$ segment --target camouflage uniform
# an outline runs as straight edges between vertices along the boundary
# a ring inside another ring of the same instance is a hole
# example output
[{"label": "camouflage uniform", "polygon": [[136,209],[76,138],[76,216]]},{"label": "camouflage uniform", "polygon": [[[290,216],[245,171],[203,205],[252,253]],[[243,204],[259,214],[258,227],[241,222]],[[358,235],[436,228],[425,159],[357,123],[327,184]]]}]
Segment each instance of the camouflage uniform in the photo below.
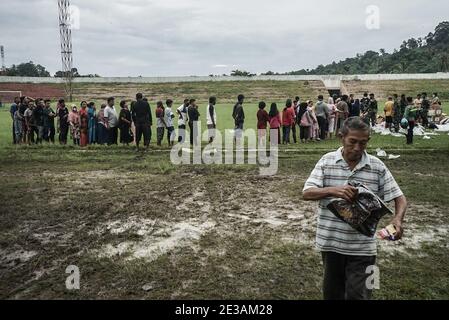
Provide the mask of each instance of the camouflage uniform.
[{"label": "camouflage uniform", "polygon": [[378,109],[378,104],[376,99],[372,99],[371,101],[370,99],[368,110],[367,109],[368,115],[368,119],[372,120],[371,121],[371,125],[374,127],[376,125],[377,119],[376,120]]},{"label": "camouflage uniform", "polygon": [[399,127],[402,117],[402,116],[398,99],[396,97],[394,100],[393,117],[393,119],[394,129],[397,134],[399,131]]}]

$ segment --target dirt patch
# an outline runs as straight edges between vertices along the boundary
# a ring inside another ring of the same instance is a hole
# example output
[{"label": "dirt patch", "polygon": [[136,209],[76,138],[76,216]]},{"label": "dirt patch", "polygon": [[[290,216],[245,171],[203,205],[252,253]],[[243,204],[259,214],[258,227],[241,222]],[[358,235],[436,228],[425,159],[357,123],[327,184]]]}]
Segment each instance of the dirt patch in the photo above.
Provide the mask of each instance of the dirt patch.
[{"label": "dirt patch", "polygon": [[21,264],[25,263],[38,254],[38,252],[36,251],[29,251],[19,248],[21,249],[13,250],[13,251],[5,249],[6,250],[0,250],[0,267],[3,268],[10,268],[15,267]]},{"label": "dirt patch", "polygon": [[[104,246],[99,250],[93,253],[101,257],[126,256],[126,260],[130,260],[138,258],[143,258],[151,261],[156,259],[161,255],[170,251],[177,247],[188,246],[195,246],[194,242],[199,240],[203,235],[214,227],[215,223],[211,221],[202,222],[194,219],[187,221],[171,225],[165,222],[158,230],[149,229],[145,227],[137,229],[137,233],[142,236],[142,241],[126,241],[116,245],[108,244]],[[111,233],[126,232],[126,225],[131,227],[141,225],[145,226],[147,221],[135,221],[124,223],[120,229],[111,229]]]},{"label": "dirt patch", "polygon": [[[403,239],[396,241],[379,241],[379,251],[388,255],[392,255],[397,253],[401,253],[410,255],[410,249],[421,250],[424,245],[432,245],[447,246],[447,242],[449,230],[449,225],[447,224],[445,219],[446,215],[444,211],[431,205],[415,204],[409,204],[404,225],[405,230]],[[425,255],[424,251],[422,254]]]}]

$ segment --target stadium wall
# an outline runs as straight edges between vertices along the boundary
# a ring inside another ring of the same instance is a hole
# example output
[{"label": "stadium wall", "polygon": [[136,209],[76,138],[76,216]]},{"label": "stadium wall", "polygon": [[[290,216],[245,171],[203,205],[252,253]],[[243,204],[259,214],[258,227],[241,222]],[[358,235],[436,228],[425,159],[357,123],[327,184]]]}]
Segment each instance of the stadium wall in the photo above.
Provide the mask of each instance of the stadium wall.
[{"label": "stadium wall", "polygon": [[[167,83],[190,82],[225,81],[265,81],[269,80],[276,81],[312,81],[317,80],[323,82],[327,88],[339,88],[342,81],[361,80],[359,81],[374,80],[434,80],[449,79],[449,73],[434,73],[432,74],[371,74],[349,75],[316,75],[284,76],[276,75],[270,76],[236,77],[226,76],[216,76],[212,77],[206,76],[167,77],[110,77],[88,78],[75,78],[73,83]],[[39,84],[43,83],[58,84],[64,84],[63,78],[41,77],[14,77],[0,76],[0,83],[30,83]]]}]

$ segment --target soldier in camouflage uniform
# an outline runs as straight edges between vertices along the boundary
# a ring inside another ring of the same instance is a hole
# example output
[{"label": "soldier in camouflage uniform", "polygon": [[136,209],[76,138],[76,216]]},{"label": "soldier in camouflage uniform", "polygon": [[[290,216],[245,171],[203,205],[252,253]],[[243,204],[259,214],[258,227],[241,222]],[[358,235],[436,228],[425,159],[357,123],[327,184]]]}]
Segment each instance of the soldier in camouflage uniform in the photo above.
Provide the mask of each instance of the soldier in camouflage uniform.
[{"label": "soldier in camouflage uniform", "polygon": [[371,126],[373,127],[376,125],[378,108],[378,103],[376,99],[375,100],[375,96],[372,92],[370,95],[369,107],[368,105],[367,115],[371,122]]},{"label": "soldier in camouflage uniform", "polygon": [[368,116],[368,111],[370,100],[367,92],[365,92],[362,99],[360,100],[361,106],[361,117],[364,122],[368,125],[370,124],[370,120]]},{"label": "soldier in camouflage uniform", "polygon": [[420,114],[422,120],[422,124],[426,129],[429,126],[428,115],[430,107],[430,102],[428,98],[427,97],[427,93],[423,93],[422,96],[422,108]]},{"label": "soldier in camouflage uniform", "polygon": [[393,123],[395,132],[398,133],[399,131],[400,122],[402,118],[398,96],[399,95],[395,94],[392,96],[394,97],[393,102],[394,102],[393,115]]}]

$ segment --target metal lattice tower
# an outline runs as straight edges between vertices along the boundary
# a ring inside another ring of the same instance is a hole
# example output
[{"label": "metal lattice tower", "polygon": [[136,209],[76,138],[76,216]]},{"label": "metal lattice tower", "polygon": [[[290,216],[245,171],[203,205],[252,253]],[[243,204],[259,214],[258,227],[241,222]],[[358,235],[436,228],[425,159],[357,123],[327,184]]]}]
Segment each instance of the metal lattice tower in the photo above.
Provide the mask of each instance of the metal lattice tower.
[{"label": "metal lattice tower", "polygon": [[73,63],[72,50],[71,27],[70,22],[71,22],[70,15],[70,7],[69,0],[58,0],[59,14],[59,20],[60,36],[61,46],[62,70],[64,74],[65,86],[65,90],[67,98],[72,102],[72,81],[73,77],[72,70]]},{"label": "metal lattice tower", "polygon": [[2,73],[6,72],[5,60],[4,47],[3,45],[0,46],[1,62],[1,69]]}]

